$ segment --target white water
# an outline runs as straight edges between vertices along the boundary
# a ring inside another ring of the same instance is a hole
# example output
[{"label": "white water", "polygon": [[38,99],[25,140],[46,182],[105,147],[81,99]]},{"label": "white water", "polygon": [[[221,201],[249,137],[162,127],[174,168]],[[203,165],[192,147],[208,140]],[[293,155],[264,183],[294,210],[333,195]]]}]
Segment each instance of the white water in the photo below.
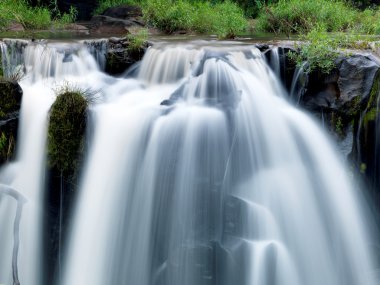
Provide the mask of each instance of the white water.
[{"label": "white water", "polygon": [[[65,84],[64,81],[76,79],[86,81],[86,77],[97,71],[97,64],[84,46],[76,44],[48,44],[43,42],[33,43],[14,41],[9,40],[7,44],[0,43],[4,64],[7,68],[6,76],[11,76],[15,70],[15,66],[22,64],[25,75],[20,83],[23,90],[23,95],[20,119],[20,126],[16,161],[4,166],[0,174],[0,183],[10,186],[24,196],[27,201],[23,208],[20,227],[20,241],[18,270],[21,285],[41,285],[43,276],[42,267],[42,218],[44,210],[42,202],[44,198],[45,170],[46,161],[45,150],[49,108],[54,101],[54,89]],[[0,243],[0,284],[13,284],[11,266],[12,262],[13,236],[12,230],[16,204],[14,200],[4,195],[0,195],[0,226],[1,230]],[[97,86],[91,85],[88,81],[88,86]]]},{"label": "white water", "polygon": [[[34,166],[43,164],[47,110],[52,98],[51,86],[61,85],[64,80],[75,82],[79,87],[101,90],[99,103],[91,107],[91,141],[79,193],[79,201],[74,214],[61,285],[85,284],[192,285],[225,285],[229,284],[270,285],[368,285],[377,284],[371,278],[373,267],[368,249],[369,239],[361,206],[345,170],[326,137],[310,118],[290,105],[278,81],[257,49],[244,47],[159,46],[149,50],[142,63],[137,79],[114,79],[101,73],[89,52],[80,45],[28,45],[25,59],[27,75],[22,84],[25,94],[23,105],[19,169],[33,169],[33,171],[12,171],[20,183],[14,187],[36,205],[40,205],[42,169]],[[40,209],[24,210],[22,242],[24,248],[39,244],[40,228],[38,217]],[[20,254],[20,273],[21,285],[40,285],[31,281],[21,264],[29,263],[29,271],[40,272],[39,254]],[[33,126],[38,130],[28,136],[32,126],[28,114],[39,118]],[[10,222],[2,216],[0,203],[0,222]],[[0,271],[7,268],[0,257]],[[29,99],[43,97],[42,104]],[[11,284],[10,279],[4,281],[0,282]],[[34,187],[24,187],[28,183]]]}]

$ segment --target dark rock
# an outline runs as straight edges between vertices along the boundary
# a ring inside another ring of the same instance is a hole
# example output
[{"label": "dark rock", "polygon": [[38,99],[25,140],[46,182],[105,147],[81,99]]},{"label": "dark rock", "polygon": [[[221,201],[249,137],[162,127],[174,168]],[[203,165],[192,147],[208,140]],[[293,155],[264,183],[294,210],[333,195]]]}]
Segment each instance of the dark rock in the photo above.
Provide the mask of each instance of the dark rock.
[{"label": "dark rock", "polygon": [[17,82],[8,81],[0,80],[0,164],[2,164],[9,160],[14,158],[14,153],[17,137],[19,121],[19,113],[21,106],[22,96],[23,92],[21,88]]},{"label": "dark rock", "polygon": [[145,27],[145,22],[143,21],[141,8],[137,6],[123,5],[118,6],[107,9],[102,15],[97,15],[92,18],[92,33],[101,33],[124,34],[127,32],[128,28],[135,27]]},{"label": "dark rock", "polygon": [[91,23],[92,21],[91,33],[99,33],[120,34],[125,34],[129,33],[128,31],[128,27],[133,26],[133,25],[132,21],[113,18],[106,16],[101,15],[97,15],[93,17],[92,16]]},{"label": "dark rock", "polygon": [[366,55],[357,54],[352,56],[341,58],[337,60],[337,68],[327,75],[316,71],[309,75],[309,83],[305,95],[302,99],[302,103],[306,108],[315,111],[322,110],[336,111],[351,117],[356,115],[360,109],[360,104],[368,100],[375,80],[376,74],[380,67],[380,65]]},{"label": "dark rock", "polygon": [[146,41],[141,48],[137,49],[129,49],[129,40],[126,38],[112,38],[112,41],[109,41],[106,56],[106,62],[105,71],[112,75],[119,75],[125,72],[131,67],[141,60],[144,55],[146,50],[151,44]]},{"label": "dark rock", "polygon": [[120,5],[113,7],[109,8],[102,13],[102,15],[114,18],[131,20],[133,19],[141,21],[143,14],[141,9],[139,6],[125,5]]}]

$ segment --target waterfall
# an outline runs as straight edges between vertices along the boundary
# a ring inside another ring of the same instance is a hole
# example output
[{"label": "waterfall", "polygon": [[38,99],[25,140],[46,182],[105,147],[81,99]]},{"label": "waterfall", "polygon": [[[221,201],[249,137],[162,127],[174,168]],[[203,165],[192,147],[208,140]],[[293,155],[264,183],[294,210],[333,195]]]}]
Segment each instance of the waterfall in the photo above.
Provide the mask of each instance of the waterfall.
[{"label": "waterfall", "polygon": [[[3,69],[11,76],[15,66],[21,66],[25,74],[20,83],[23,90],[23,95],[20,119],[20,126],[16,160],[2,167],[0,174],[0,183],[9,187],[24,197],[26,201],[22,210],[20,222],[20,238],[18,258],[18,272],[21,285],[43,285],[43,261],[42,257],[43,247],[42,241],[43,225],[42,219],[45,210],[43,208],[45,178],[46,152],[45,148],[49,109],[55,98],[53,89],[63,85],[67,81],[84,85],[85,81],[89,88],[95,86],[86,76],[90,77],[97,81],[95,75],[98,71],[97,64],[84,45],[77,44],[49,43],[44,41],[32,42],[13,40],[8,40],[0,43],[2,53]],[[12,265],[13,233],[12,229],[14,217],[16,216],[17,204],[14,199],[0,192],[0,284],[13,284],[11,265]]]},{"label": "waterfall", "polygon": [[309,63],[305,62],[301,65],[296,67],[292,81],[290,91],[290,98],[298,105],[300,102],[303,95],[305,91],[305,87],[307,84],[308,77],[306,72],[305,71],[306,68],[308,64]]},{"label": "waterfall", "polygon": [[69,246],[66,256],[66,268],[62,284],[116,284],[125,283],[145,285],[208,284],[309,284],[375,284],[371,277],[373,266],[367,246],[369,241],[359,202],[347,173],[326,137],[310,118],[288,104],[276,78],[261,54],[255,48],[180,46],[169,45],[150,49],[141,64],[138,79],[142,81],[142,88],[132,79],[120,82],[115,86],[105,86],[102,91],[108,102],[92,107],[92,141],[85,168]]},{"label": "waterfall", "polygon": [[[99,99],[89,107],[88,153],[80,177],[77,203],[71,217],[71,224],[64,256],[63,276],[56,284],[65,285],[81,284],[196,285],[375,285],[373,274],[375,268],[369,247],[371,237],[357,187],[326,136],[311,118],[291,105],[281,83],[259,50],[254,47],[237,45],[225,46],[207,42],[180,44],[160,44],[149,48],[140,65],[136,78],[113,78],[101,72],[94,52],[84,43],[28,42],[22,51],[22,63],[25,75],[21,82],[24,93],[21,115],[21,129],[16,162],[4,167],[0,174],[0,183],[10,186],[25,197],[20,233],[19,275],[21,285],[40,285],[44,274],[41,257],[41,223],[46,133],[49,109],[54,99],[54,89],[68,82],[84,89],[89,88],[99,91]],[[0,193],[0,229],[0,250],[4,250],[6,256],[0,255],[0,283],[12,284],[11,271],[12,226],[15,203]]]}]

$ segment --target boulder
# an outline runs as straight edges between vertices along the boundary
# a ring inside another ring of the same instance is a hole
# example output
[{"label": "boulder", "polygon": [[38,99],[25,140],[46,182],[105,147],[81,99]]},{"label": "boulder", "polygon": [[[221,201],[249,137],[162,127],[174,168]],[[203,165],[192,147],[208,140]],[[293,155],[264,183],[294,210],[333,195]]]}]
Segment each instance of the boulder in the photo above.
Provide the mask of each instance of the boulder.
[{"label": "boulder", "polygon": [[141,9],[139,6],[125,5],[121,5],[109,8],[102,13],[102,15],[114,18],[131,20],[140,21],[142,20],[143,14]]},{"label": "boulder", "polygon": [[25,31],[25,29],[23,25],[21,23],[17,22],[13,22],[9,24],[5,29],[6,31],[13,32],[21,32]]},{"label": "boulder", "polygon": [[140,7],[127,5],[122,5],[114,7],[108,9],[101,15],[97,15],[91,18],[92,26],[91,32],[96,33],[126,34],[129,28],[136,27],[144,27],[145,25],[142,16],[142,12]]},{"label": "boulder", "polygon": [[97,15],[92,17],[91,22],[91,33],[106,34],[125,34],[129,33],[128,28],[128,27],[133,25],[130,21],[126,20],[119,19],[113,18],[106,16],[101,15]]},{"label": "boulder", "polygon": [[141,60],[145,53],[145,50],[152,44],[146,41],[141,48],[137,49],[133,49],[129,48],[129,42],[128,38],[111,38],[108,44],[106,55],[106,60],[105,71],[112,75],[118,75],[124,73],[129,68]]},{"label": "boulder", "polygon": [[351,56],[339,58],[336,63],[336,68],[329,74],[322,74],[318,70],[309,75],[309,83],[306,87],[306,91],[301,101],[304,107],[313,111],[332,111],[339,112],[347,116],[351,117],[356,115],[360,109],[360,105],[368,101],[372,88],[373,88],[376,75],[380,67],[379,63],[370,55],[355,54]]}]

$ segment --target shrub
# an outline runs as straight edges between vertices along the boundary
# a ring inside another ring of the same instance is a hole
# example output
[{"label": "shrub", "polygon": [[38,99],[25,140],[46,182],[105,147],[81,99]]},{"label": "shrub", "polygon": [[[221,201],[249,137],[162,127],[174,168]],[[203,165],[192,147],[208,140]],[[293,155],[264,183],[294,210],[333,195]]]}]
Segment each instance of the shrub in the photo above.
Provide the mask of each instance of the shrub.
[{"label": "shrub", "polygon": [[355,20],[359,12],[345,2],[340,0],[280,0],[278,3],[270,5],[262,10],[258,18],[257,29],[261,31],[290,34],[295,33],[305,33],[310,31],[317,25],[325,30],[329,32],[343,31],[349,29],[355,24]]},{"label": "shrub", "polygon": [[232,37],[236,35],[247,27],[247,22],[244,16],[242,9],[235,4],[228,0],[222,3],[218,3],[214,5],[208,2],[204,2],[196,1],[192,3],[187,0],[171,1],[173,0],[147,0],[143,7],[144,17],[148,23],[168,33],[170,33],[181,30],[192,31],[203,33],[215,33],[221,38]]},{"label": "shrub", "polygon": [[60,24],[66,24],[75,20],[76,10],[72,8],[69,14],[58,15],[55,17],[53,17],[51,11],[46,7],[31,7],[26,0],[0,0],[0,30],[5,27],[7,27],[10,22],[16,21],[22,24],[25,29],[48,29],[51,25]]},{"label": "shrub", "polygon": [[94,14],[101,14],[107,9],[111,7],[113,7],[125,4],[132,5],[140,4],[143,0],[100,0],[99,2],[98,0],[98,5],[94,12]]}]

